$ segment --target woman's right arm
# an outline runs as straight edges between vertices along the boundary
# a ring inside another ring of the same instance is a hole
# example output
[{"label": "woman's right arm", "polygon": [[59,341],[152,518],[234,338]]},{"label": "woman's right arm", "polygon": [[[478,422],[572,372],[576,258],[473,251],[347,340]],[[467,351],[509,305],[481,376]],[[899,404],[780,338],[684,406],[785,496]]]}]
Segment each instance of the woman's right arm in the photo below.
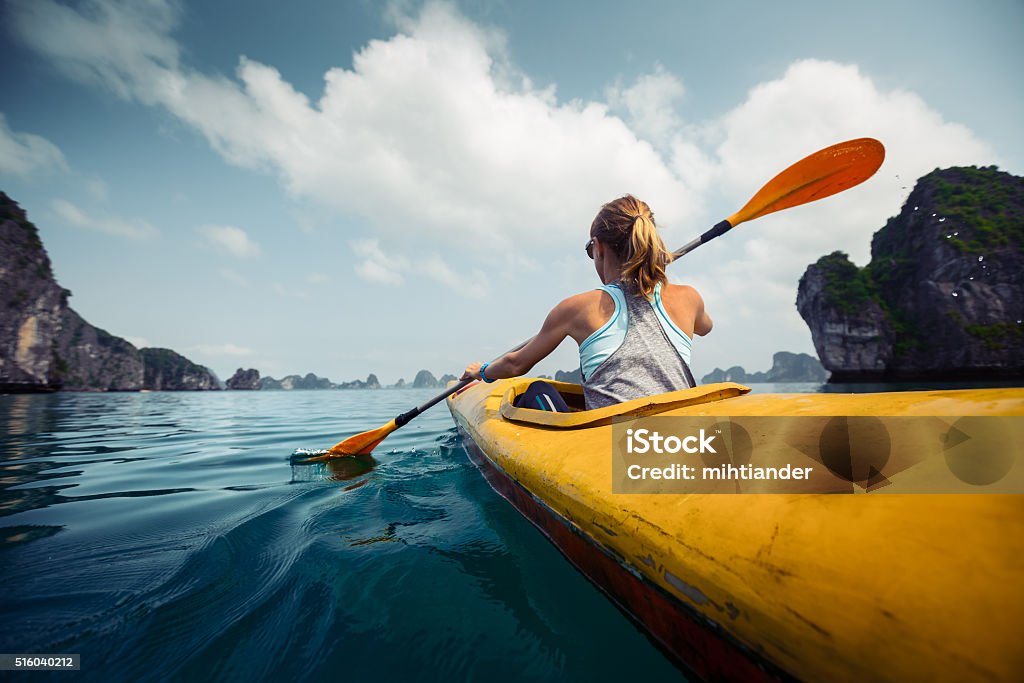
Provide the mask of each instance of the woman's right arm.
[{"label": "woman's right arm", "polygon": [[[520,349],[507,353],[489,364],[485,372],[489,380],[519,376],[525,374],[538,362],[550,354],[569,334],[573,323],[578,313],[579,303],[578,297],[571,297],[557,304],[548,314],[539,332]],[[461,379],[480,379],[479,362],[468,365]]]}]

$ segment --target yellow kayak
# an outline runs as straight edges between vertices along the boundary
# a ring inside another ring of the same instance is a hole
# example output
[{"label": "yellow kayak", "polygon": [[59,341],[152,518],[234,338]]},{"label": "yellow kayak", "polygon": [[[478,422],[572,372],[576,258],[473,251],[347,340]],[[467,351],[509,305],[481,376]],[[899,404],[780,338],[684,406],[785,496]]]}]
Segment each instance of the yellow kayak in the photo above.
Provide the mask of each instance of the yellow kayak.
[{"label": "yellow kayak", "polygon": [[[938,475],[927,463],[907,466],[884,479],[884,495],[828,495],[820,482],[800,483],[808,493],[613,493],[613,432],[625,418],[745,416],[789,417],[866,416],[945,418],[942,427],[961,416],[1024,416],[1024,389],[984,389],[862,394],[749,395],[749,389],[733,383],[707,385],[590,411],[553,413],[517,408],[512,402],[534,380],[522,378],[472,384],[447,400],[470,457],[495,490],[527,517],[587,576],[697,677],[708,680],[769,680],[844,681],[881,680],[1024,681],[1024,653],[1018,632],[1024,620],[1024,495],[986,493],[933,495],[910,493]],[[553,382],[571,404],[582,405],[579,386]],[[872,492],[875,484],[849,485],[854,493]],[[1014,454],[1013,472],[1024,466]]]}]

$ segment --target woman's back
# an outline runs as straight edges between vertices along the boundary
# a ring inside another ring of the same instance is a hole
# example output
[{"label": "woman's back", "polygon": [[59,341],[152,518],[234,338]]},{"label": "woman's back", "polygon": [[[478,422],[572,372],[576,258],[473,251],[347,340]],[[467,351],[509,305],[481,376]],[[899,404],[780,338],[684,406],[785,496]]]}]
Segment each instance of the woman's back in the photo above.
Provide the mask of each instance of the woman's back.
[{"label": "woman's back", "polygon": [[[665,299],[670,293],[659,284],[648,298],[633,285],[617,282],[600,288],[601,299],[586,297],[580,301],[581,333],[588,331],[607,311],[606,298],[612,302],[611,315],[579,343],[583,387],[587,407],[593,409],[651,395],[694,386],[695,382],[688,366],[692,341],[692,333],[698,308],[685,292],[673,292],[675,316],[669,313]],[[690,329],[689,335],[681,328],[680,322]]]},{"label": "woman's back", "polygon": [[[709,319],[705,320],[704,306],[702,298],[694,288],[686,285],[665,284],[661,289],[661,300],[668,315],[674,324],[691,339],[696,335],[703,335],[710,331]],[[595,332],[610,321],[616,310],[614,298],[600,287],[570,298],[576,310],[569,335],[580,345]]]}]

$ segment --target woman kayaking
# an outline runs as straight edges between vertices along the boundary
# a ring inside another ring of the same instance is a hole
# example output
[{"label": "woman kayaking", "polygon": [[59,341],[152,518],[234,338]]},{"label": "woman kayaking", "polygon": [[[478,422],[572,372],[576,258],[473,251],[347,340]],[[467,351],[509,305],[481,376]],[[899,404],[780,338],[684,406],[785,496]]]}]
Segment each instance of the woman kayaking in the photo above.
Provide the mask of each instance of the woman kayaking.
[{"label": "woman kayaking", "polygon": [[[698,292],[692,287],[668,283],[664,268],[672,259],[657,231],[649,205],[629,194],[604,205],[593,221],[585,248],[603,284],[600,288],[564,299],[551,310],[537,335],[522,348],[506,354],[491,363],[471,363],[461,378],[489,381],[523,375],[549,354],[569,335],[579,344],[582,382],[587,410],[696,385],[689,367],[693,334],[704,336],[711,331],[713,323]],[[517,401],[518,406],[548,410],[569,411],[563,399],[549,383],[537,381]]]}]

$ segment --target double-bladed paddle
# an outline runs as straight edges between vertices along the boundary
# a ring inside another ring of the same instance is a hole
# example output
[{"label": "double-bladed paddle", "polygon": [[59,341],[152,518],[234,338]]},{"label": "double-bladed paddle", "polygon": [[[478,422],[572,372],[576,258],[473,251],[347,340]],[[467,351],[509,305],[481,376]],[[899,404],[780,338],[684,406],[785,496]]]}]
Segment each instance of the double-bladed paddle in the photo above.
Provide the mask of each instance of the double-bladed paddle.
[{"label": "double-bladed paddle", "polygon": [[[740,224],[774,212],[819,200],[858,185],[872,176],[884,161],[885,151],[881,142],[871,138],[861,138],[836,144],[818,151],[789,166],[766,184],[737,212],[673,253],[673,259],[677,259]],[[352,436],[338,443],[324,454],[302,461],[311,462],[337,457],[368,454],[391,433],[406,424],[421,413],[475,381],[468,379],[454,384],[421,405],[396,417],[379,428]],[[511,350],[518,350],[529,342],[525,342]]]}]

